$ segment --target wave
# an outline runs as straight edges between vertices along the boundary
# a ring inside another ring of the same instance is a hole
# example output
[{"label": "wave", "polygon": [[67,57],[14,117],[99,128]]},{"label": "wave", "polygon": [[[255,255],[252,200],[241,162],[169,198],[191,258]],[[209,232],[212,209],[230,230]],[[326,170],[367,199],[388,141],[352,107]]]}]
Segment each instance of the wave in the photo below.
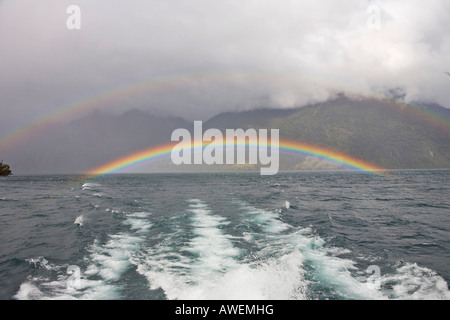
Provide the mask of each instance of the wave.
[{"label": "wave", "polygon": [[2,197],[1,199],[0,197],[0,201],[6,201],[4,202],[13,201],[20,201],[16,199]]},{"label": "wave", "polygon": [[102,185],[98,183],[88,182],[86,183],[85,183],[81,186],[82,190],[90,190],[99,191],[99,189],[101,186]]},{"label": "wave", "polygon": [[[193,198],[189,202],[188,209],[190,226],[183,229],[178,222],[172,226],[178,229],[157,246],[147,248],[146,254],[140,259],[136,259],[137,271],[146,276],[152,289],[162,288],[168,299],[276,299],[295,299],[304,298],[304,290],[305,284],[302,274],[302,258],[300,253],[294,252],[283,256],[266,259],[262,261],[251,259],[248,252],[236,246],[235,241],[236,237],[228,235],[224,232],[225,228],[231,224],[229,220],[216,214],[203,202]],[[271,230],[283,230],[287,227],[273,226],[277,224],[276,219],[264,215],[257,220]],[[180,235],[185,233],[192,227],[190,239],[185,239],[184,245],[179,245]],[[182,250],[173,250],[178,246]]]},{"label": "wave", "polygon": [[[311,227],[293,226],[279,210],[261,209],[240,200],[230,201],[231,210],[223,216],[212,200],[189,199],[182,211],[173,216],[156,216],[144,211],[125,213],[122,225],[127,229],[108,236],[105,241],[96,240],[88,246],[82,267],[51,263],[44,257],[33,258],[26,261],[38,271],[21,284],[15,299],[119,299],[126,296],[124,285],[130,276],[129,271],[146,278],[149,291],[160,290],[166,299],[209,300],[242,299],[246,300],[309,299],[450,299],[447,282],[433,271],[413,263],[400,263],[384,275],[382,268],[376,279],[355,261],[343,257],[351,255],[349,250],[329,245],[326,240],[316,235]],[[369,257],[361,265],[378,262],[376,257]],[[73,222],[82,226],[85,218],[81,215]],[[378,286],[373,286],[373,279],[380,281]]]},{"label": "wave", "polygon": [[40,257],[25,259],[26,263],[27,262],[31,265],[36,269],[49,270],[57,271],[61,269],[62,268],[67,267],[67,265],[63,265],[61,266],[54,264],[50,263],[48,260],[41,256],[38,256]]},{"label": "wave", "polygon": [[205,204],[198,200],[192,200],[188,209],[192,214],[191,221],[193,228],[194,237],[190,241],[185,250],[191,252],[197,259],[195,267],[200,266],[201,270],[196,270],[206,276],[209,275],[209,270],[213,273],[223,271],[235,267],[240,254],[240,250],[234,247],[230,236],[226,235],[221,229],[230,223],[224,218],[213,214]]},{"label": "wave", "polygon": [[[14,298],[22,300],[37,299],[41,300],[52,299],[86,299],[90,300],[105,299],[117,299],[121,298],[119,281],[124,273],[132,266],[129,258],[139,252],[141,244],[145,239],[144,235],[151,227],[151,223],[148,219],[150,213],[141,212],[129,214],[123,223],[130,226],[131,233],[126,232],[110,235],[107,243],[100,243],[97,239],[88,249],[89,255],[83,259],[88,264],[83,272],[79,266],[66,264],[62,265],[51,264],[43,257],[28,259],[27,261],[38,269],[49,271],[43,275],[28,277],[27,281],[23,282]],[[82,215],[75,220],[82,224]]]},{"label": "wave", "polygon": [[82,226],[83,226],[85,218],[84,215],[81,215],[79,216],[75,219],[74,224],[75,224],[81,227]]},{"label": "wave", "polygon": [[[284,222],[277,211],[259,209],[241,201],[237,201],[241,208],[247,213],[246,220],[261,227],[261,230],[252,231],[251,238],[260,249],[255,255],[256,259],[263,261],[275,257],[281,260],[294,255],[298,260],[298,272],[304,276],[298,283],[298,287],[302,288],[302,298],[309,299],[323,298],[334,299],[379,299],[382,295],[368,287],[366,279],[359,279],[354,276],[357,270],[353,261],[339,257],[348,251],[341,248],[329,247],[325,240],[313,234],[312,228],[307,228],[296,227]],[[326,296],[319,297],[315,295],[317,287],[321,287],[320,291]]]},{"label": "wave", "polygon": [[[366,270],[358,270],[356,261],[340,257],[351,252],[347,249],[328,246],[325,240],[313,234],[311,228],[297,228],[283,221],[277,211],[259,209],[241,201],[237,203],[241,214],[238,221],[229,221],[234,217],[226,218],[219,215],[202,201],[193,199],[188,202],[187,216],[172,221],[172,230],[158,244],[148,248],[138,257],[132,260],[137,267],[137,271],[148,279],[150,290],[162,289],[167,299],[191,299],[195,300],[210,299],[244,299],[249,300],[262,299],[409,299],[433,297],[448,298],[447,285],[442,278],[428,270],[416,266],[399,268],[394,275],[380,275],[380,287],[374,286],[372,282],[373,278]],[[225,232],[233,222],[244,227],[241,236],[230,235]],[[411,293],[411,283],[417,284],[415,290]]]},{"label": "wave", "polygon": [[446,281],[434,271],[424,267],[419,266],[415,263],[408,263],[402,262],[397,268],[394,274],[384,275],[381,279],[382,286],[386,288],[385,293],[387,297],[392,299],[425,300],[450,300],[450,292]]}]

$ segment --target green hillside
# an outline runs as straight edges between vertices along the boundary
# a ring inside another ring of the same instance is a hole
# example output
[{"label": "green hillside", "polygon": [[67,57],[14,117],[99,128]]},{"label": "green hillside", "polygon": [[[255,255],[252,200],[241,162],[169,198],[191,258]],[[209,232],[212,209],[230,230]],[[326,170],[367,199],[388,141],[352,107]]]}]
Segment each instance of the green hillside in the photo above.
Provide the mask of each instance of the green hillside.
[{"label": "green hillside", "polygon": [[[343,96],[334,100],[297,109],[279,111],[273,110],[259,110],[236,113],[226,113],[214,117],[207,122],[206,127],[213,127],[221,129],[230,128],[279,128],[281,138],[317,145],[345,153],[370,162],[381,167],[392,169],[397,168],[450,168],[450,111],[441,107],[433,105],[408,105],[390,100],[362,99],[351,99]],[[306,168],[319,169],[323,167],[310,159],[299,160],[284,156],[282,160],[282,168],[287,169]]]}]

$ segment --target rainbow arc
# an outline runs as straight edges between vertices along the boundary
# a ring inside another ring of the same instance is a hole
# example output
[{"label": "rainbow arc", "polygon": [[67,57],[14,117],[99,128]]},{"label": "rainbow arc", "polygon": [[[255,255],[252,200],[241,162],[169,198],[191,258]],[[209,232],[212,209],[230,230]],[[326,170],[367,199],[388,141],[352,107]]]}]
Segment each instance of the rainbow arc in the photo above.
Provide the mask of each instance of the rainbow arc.
[{"label": "rainbow arc", "polygon": [[[281,139],[279,143],[279,151],[288,153],[311,156],[329,161],[337,164],[352,170],[377,174],[384,171],[385,169],[358,158],[333,150],[322,147],[290,140]],[[159,146],[141,150],[137,152],[118,158],[92,169],[87,172],[88,177],[93,178],[102,175],[121,172],[136,165],[170,156],[172,150],[176,144],[170,143]]]}]

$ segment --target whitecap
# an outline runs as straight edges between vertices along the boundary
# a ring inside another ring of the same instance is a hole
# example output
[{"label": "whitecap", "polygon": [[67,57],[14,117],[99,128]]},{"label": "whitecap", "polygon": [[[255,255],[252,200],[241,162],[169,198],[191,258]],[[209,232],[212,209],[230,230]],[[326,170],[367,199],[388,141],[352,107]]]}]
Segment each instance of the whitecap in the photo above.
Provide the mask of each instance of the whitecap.
[{"label": "whitecap", "polygon": [[83,227],[84,221],[84,215],[81,215],[79,216],[75,219],[74,224],[76,224],[81,227],[82,225]]},{"label": "whitecap", "polygon": [[[110,235],[105,244],[96,240],[88,249],[89,255],[83,259],[88,264],[83,271],[78,266],[58,265],[52,264],[42,257],[27,259],[28,263],[34,265],[36,269],[40,269],[52,271],[48,277],[30,277],[22,284],[14,298],[19,299],[103,299],[118,299],[120,287],[117,283],[125,272],[132,266],[131,261],[132,257],[138,254],[141,248],[141,244],[145,239],[145,234],[150,228],[152,224],[148,220],[150,213],[140,212],[129,215],[124,223],[130,225],[131,232],[126,232]],[[82,226],[84,221],[84,215],[79,215],[74,223]],[[75,276],[72,272],[74,268],[78,271]],[[55,279],[54,272],[58,275]]]},{"label": "whitecap", "polygon": [[381,279],[382,284],[385,288],[385,292],[389,298],[397,299],[418,300],[450,300],[450,293],[447,282],[433,270],[417,265],[417,263],[402,263],[402,265],[397,268],[394,274],[383,275]]},{"label": "whitecap", "polygon": [[100,186],[101,188],[101,184],[91,182],[87,182],[82,185],[82,190],[95,190],[99,188]]}]

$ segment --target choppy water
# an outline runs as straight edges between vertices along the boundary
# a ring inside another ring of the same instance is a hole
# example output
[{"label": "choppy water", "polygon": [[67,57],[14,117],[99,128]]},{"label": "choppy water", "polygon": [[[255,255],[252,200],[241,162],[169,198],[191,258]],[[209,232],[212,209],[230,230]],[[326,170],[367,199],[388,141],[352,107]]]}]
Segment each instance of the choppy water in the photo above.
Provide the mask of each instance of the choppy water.
[{"label": "choppy water", "polygon": [[450,171],[398,171],[382,176],[351,172],[289,172],[263,177],[256,173],[242,173],[111,175],[80,183],[75,176],[16,176],[0,179],[0,299],[449,299],[450,257]]}]

